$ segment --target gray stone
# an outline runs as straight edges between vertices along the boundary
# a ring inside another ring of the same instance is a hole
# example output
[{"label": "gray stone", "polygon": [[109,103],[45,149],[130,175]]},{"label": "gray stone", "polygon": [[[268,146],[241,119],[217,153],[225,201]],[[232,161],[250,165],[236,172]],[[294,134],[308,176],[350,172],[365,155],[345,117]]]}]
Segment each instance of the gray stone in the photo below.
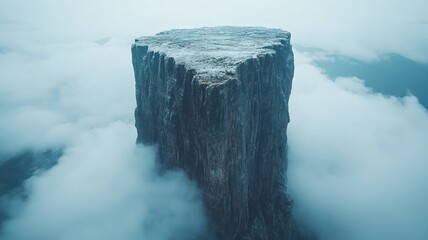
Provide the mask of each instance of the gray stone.
[{"label": "gray stone", "polygon": [[289,121],[288,106],[294,69],[293,53],[290,43],[290,33],[277,29],[245,27],[217,27],[183,30],[173,30],[160,33],[154,36],[137,38],[132,47],[132,56],[136,82],[136,93],[137,107],[135,111],[136,126],[138,133],[137,143],[158,144],[159,162],[163,169],[182,169],[196,182],[201,190],[212,230],[216,239],[223,240],[236,239],[299,239],[299,235],[291,216],[291,202],[287,195],[284,175],[287,162],[286,157],[287,125]]}]

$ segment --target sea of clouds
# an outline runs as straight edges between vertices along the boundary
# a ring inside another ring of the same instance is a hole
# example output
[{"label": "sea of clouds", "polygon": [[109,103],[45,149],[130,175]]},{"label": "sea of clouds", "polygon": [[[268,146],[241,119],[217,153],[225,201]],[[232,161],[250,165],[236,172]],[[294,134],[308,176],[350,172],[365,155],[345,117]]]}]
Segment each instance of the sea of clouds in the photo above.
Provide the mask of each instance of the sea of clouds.
[{"label": "sea of clouds", "polygon": [[[11,218],[2,225],[0,239],[13,240],[86,239],[90,240],[141,239],[191,239],[206,231],[206,218],[198,189],[182,172],[157,173],[155,161],[156,149],[151,146],[136,146],[133,114],[135,105],[134,86],[130,49],[134,37],[155,33],[167,29],[219,25],[253,25],[283,28],[293,33],[293,42],[369,61],[384,53],[398,53],[417,61],[427,62],[426,2],[419,0],[390,2],[385,0],[344,2],[333,0],[316,2],[300,1],[187,1],[173,2],[164,0],[92,1],[32,1],[0,1],[0,147],[0,159],[7,159],[26,150],[39,151],[58,148],[64,149],[64,154],[55,167],[26,181],[24,187],[25,197],[4,198]],[[296,71],[290,104],[288,189],[295,202],[295,215],[325,240],[427,239],[428,209],[426,203],[428,199],[428,165],[426,145],[428,141],[428,113],[413,96],[398,98],[375,93],[365,86],[363,80],[350,77],[330,79],[314,63],[310,53],[296,52]]]}]

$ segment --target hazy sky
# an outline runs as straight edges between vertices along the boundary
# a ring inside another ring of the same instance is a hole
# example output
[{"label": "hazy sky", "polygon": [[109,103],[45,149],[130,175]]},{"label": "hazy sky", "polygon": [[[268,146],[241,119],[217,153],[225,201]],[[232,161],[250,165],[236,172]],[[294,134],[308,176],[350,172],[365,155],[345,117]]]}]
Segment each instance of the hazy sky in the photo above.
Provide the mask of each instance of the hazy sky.
[{"label": "hazy sky", "polygon": [[[165,0],[129,0],[125,1],[103,0],[66,0],[62,1],[46,0],[37,1],[19,0],[12,1],[2,0],[0,4],[0,20],[3,32],[8,32],[1,40],[8,50],[9,44],[16,45],[17,40],[26,42],[30,40],[40,42],[83,40],[94,40],[108,36],[123,36],[129,38],[145,34],[153,34],[164,29],[222,25],[253,25],[283,28],[293,33],[294,43],[335,51],[364,59],[376,59],[378,54],[394,52],[416,60],[428,62],[428,17],[426,13],[428,2],[424,0],[362,0],[358,1],[324,0],[317,1],[299,0],[268,0],[264,1],[252,0],[220,0],[216,1],[202,0],[169,1]],[[14,43],[5,44],[11,39]]]},{"label": "hazy sky", "polygon": [[[62,1],[52,0],[0,0],[0,155],[2,159],[27,149],[65,148],[65,154],[56,167],[44,174],[27,181],[25,188],[29,196],[28,200],[12,199],[12,220],[7,222],[1,236],[6,239],[66,240],[71,239],[109,240],[142,238],[166,240],[175,234],[189,240],[205,230],[205,219],[198,192],[193,184],[180,173],[171,173],[161,177],[154,173],[154,149],[134,146],[135,130],[133,126],[134,84],[130,52],[130,45],[136,36],[153,34],[166,29],[222,25],[252,25],[281,28],[291,32],[293,44],[317,48],[367,61],[377,60],[381,54],[396,53],[423,63],[428,63],[428,2],[424,0],[318,1],[241,0],[219,1],[192,0],[178,1],[154,0],[139,1],[87,0]],[[428,114],[415,97],[394,98],[375,93],[365,87],[362,81],[353,77],[330,79],[313,63],[314,55],[296,52],[296,73],[290,105],[291,122],[289,128],[290,165],[289,174],[290,191],[296,203],[296,214],[326,240],[415,239],[428,239],[427,178],[428,167],[425,146],[428,141]]]}]

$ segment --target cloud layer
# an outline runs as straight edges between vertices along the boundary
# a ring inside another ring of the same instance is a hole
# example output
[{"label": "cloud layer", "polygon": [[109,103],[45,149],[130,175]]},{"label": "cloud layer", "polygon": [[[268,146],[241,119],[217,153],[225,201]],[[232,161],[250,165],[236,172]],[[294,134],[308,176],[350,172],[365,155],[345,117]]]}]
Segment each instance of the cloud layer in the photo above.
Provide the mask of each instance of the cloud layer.
[{"label": "cloud layer", "polygon": [[48,45],[32,43],[20,45],[4,54],[0,54],[0,63],[2,67],[0,74],[0,99],[2,108],[0,112],[0,153],[8,155],[14,154],[26,148],[45,148],[54,145],[65,145],[69,139],[75,137],[81,130],[107,124],[115,120],[123,120],[132,123],[132,111],[134,104],[132,66],[129,59],[128,43],[112,42],[101,45],[92,42],[50,43]]},{"label": "cloud layer", "polygon": [[135,146],[135,131],[133,126],[118,121],[102,128],[98,128],[85,132],[70,144],[64,156],[59,160],[59,164],[41,176],[34,177],[26,184],[26,191],[31,195],[19,205],[14,198],[16,208],[12,215],[12,220],[6,223],[0,238],[6,240],[60,240],[77,239],[88,240],[151,239],[158,240],[181,239],[194,239],[206,231],[206,222],[202,203],[196,186],[187,179],[184,173],[176,172],[168,172],[161,177],[156,174],[154,147]]},{"label": "cloud layer", "polygon": [[[13,219],[6,223],[2,232],[2,239],[62,240],[73,239],[191,239],[204,230],[206,221],[196,187],[180,173],[169,173],[161,177],[156,174],[154,163],[154,149],[134,146],[135,132],[133,128],[134,88],[129,47],[134,37],[158,32],[166,29],[221,25],[253,25],[282,28],[293,32],[294,43],[323,49],[366,60],[372,60],[385,53],[398,53],[421,62],[428,62],[427,2],[422,0],[404,1],[344,1],[335,0],[313,1],[281,0],[255,1],[201,1],[131,0],[118,2],[113,0],[37,1],[0,1],[0,95],[0,159],[5,159],[24,150],[64,147],[66,153],[55,168],[28,181],[26,187],[28,199],[12,199],[11,212]],[[291,101],[289,189],[296,203],[296,214],[316,230],[325,240],[427,239],[427,165],[427,114],[414,97],[394,98],[374,93],[355,78],[328,79],[312,62],[310,57],[296,53],[296,77]]]},{"label": "cloud layer", "polygon": [[379,239],[426,239],[428,235],[426,227],[428,223],[428,206],[427,175],[428,167],[426,142],[428,142],[428,113],[413,96],[398,98],[375,93],[366,87],[361,79],[353,78],[338,78],[334,80],[328,79],[312,62],[310,56],[296,53],[297,65],[292,97],[290,101],[290,110],[292,118],[289,129],[290,164],[288,172],[289,189],[295,202],[296,214],[310,224],[320,235],[322,239],[374,240]]}]

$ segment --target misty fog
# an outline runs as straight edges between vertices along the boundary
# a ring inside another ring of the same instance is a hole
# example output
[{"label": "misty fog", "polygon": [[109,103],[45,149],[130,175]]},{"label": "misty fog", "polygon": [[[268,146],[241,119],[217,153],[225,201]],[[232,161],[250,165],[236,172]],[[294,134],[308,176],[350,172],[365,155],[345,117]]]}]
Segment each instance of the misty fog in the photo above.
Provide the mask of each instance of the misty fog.
[{"label": "misty fog", "polygon": [[[130,48],[135,37],[154,34],[166,29],[224,25],[249,25],[282,28],[292,33],[292,43],[321,49],[327,52],[372,64],[384,54],[399,54],[426,67],[428,62],[427,2],[422,0],[403,1],[294,1],[271,0],[263,1],[202,1],[188,0],[173,2],[164,0],[90,1],[17,0],[0,2],[0,149],[0,163],[25,151],[41,151],[60,148],[64,153],[55,166],[26,180],[19,194],[0,196],[0,206],[6,209],[9,216],[0,228],[0,239],[10,240],[125,239],[191,239],[206,231],[207,221],[198,189],[182,172],[176,171],[159,175],[155,164],[156,148],[152,146],[136,146],[133,113],[135,107],[134,84]],[[399,96],[384,95],[365,85],[364,80],[350,74],[331,76],[316,63],[318,54],[295,50],[295,75],[290,103],[288,190],[293,199],[295,216],[318,234],[322,240],[427,239],[428,211],[428,159],[428,116],[427,111],[411,93]]]}]

